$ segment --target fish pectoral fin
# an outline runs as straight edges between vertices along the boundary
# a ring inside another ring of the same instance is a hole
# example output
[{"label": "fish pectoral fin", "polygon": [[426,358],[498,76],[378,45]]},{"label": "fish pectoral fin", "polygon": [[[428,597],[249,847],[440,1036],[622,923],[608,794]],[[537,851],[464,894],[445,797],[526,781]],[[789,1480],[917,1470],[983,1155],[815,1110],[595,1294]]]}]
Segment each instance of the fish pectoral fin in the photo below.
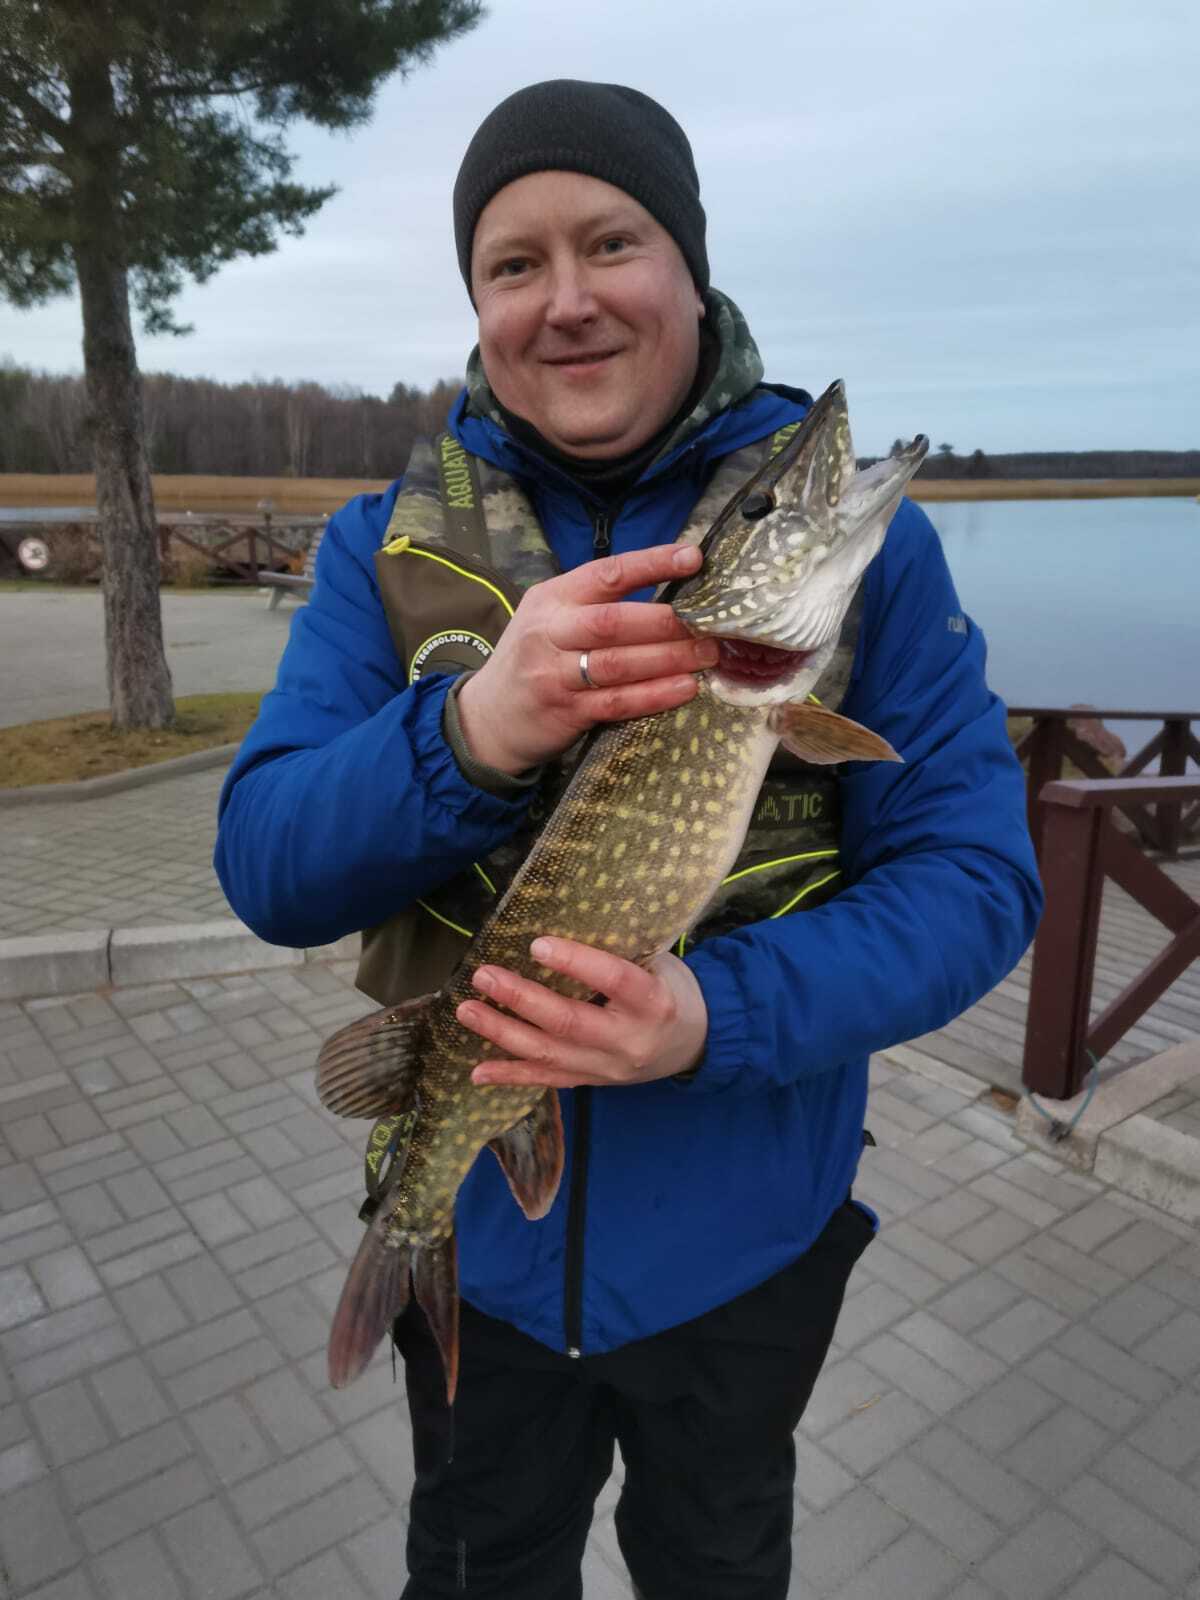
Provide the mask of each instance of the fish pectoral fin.
[{"label": "fish pectoral fin", "polygon": [[387,1329],[408,1304],[413,1251],[409,1245],[389,1243],[385,1228],[386,1217],[381,1216],[368,1227],[348,1274],[335,1313],[328,1348],[328,1372],[333,1388],[344,1388],[362,1373]]},{"label": "fish pectoral fin", "polygon": [[413,1283],[416,1299],[425,1315],[440,1352],[446,1381],[447,1403],[452,1405],[455,1397],[459,1364],[459,1296],[456,1239],[453,1231],[444,1240],[416,1250],[413,1265]]},{"label": "fish pectoral fin", "polygon": [[849,760],[871,761],[880,760],[899,761],[903,760],[887,740],[856,722],[826,708],[804,701],[795,701],[774,707],[768,723],[789,752],[801,759],[816,764],[831,764]]},{"label": "fish pectoral fin", "polygon": [[515,1198],[528,1220],[539,1220],[547,1214],[557,1194],[564,1163],[564,1140],[558,1092],[552,1088],[546,1090],[534,1109],[507,1131],[488,1142],[498,1161]]},{"label": "fish pectoral fin", "polygon": [[373,1013],[340,1029],[322,1046],[317,1063],[317,1091],[322,1104],[338,1115],[349,1117],[375,1117],[412,1108],[420,1063],[420,1030],[417,1025],[434,995],[426,995]]}]

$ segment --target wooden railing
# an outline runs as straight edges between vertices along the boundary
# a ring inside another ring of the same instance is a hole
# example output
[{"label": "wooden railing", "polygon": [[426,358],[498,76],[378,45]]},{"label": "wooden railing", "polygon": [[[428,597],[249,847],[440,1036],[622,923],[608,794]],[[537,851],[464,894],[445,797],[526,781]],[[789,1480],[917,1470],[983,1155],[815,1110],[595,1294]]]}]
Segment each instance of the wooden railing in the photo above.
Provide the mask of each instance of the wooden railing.
[{"label": "wooden railing", "polygon": [[160,523],[159,536],[161,556],[165,563],[169,558],[169,548],[173,541],[189,547],[211,562],[228,570],[237,581],[258,585],[260,570],[273,571],[299,569],[302,554],[272,531],[270,515],[263,520],[238,526],[236,519],[205,519],[219,524],[228,536],[214,543],[205,543],[189,536],[179,524]]},{"label": "wooden railing", "polygon": [[[1040,865],[1046,894],[1046,908],[1035,940],[1022,1079],[1028,1089],[1055,1099],[1068,1099],[1080,1091],[1090,1066],[1088,1051],[1099,1062],[1200,953],[1200,905],[1142,852],[1137,841],[1114,827],[1111,814],[1116,807],[1136,817],[1151,803],[1193,817],[1200,800],[1200,777],[1108,778],[1101,779],[1050,782],[1038,796],[1041,825]],[[1114,881],[1171,931],[1171,941],[1093,1021],[1090,1016],[1101,898],[1105,876]]]},{"label": "wooden railing", "polygon": [[[256,513],[161,513],[158,517],[159,552],[165,571],[169,571],[172,544],[185,546],[228,574],[228,581],[258,585],[260,572],[300,572],[305,552],[326,521],[323,516],[303,514],[282,516],[276,527],[271,511]],[[71,521],[88,552],[80,575],[96,581],[101,576],[102,556],[96,513],[90,510]],[[48,525],[42,521],[25,524],[31,533],[44,533]],[[194,536],[203,528],[220,537],[205,540]],[[47,576],[54,577],[53,558]],[[286,537],[281,537],[279,528],[286,530]]]},{"label": "wooden railing", "polygon": [[[1144,711],[1077,708],[1009,708],[1011,718],[1032,718],[1032,726],[1016,746],[1017,754],[1028,765],[1027,800],[1030,833],[1041,862],[1046,815],[1043,803],[1047,786],[1062,777],[1068,761],[1089,778],[1110,783],[1138,777],[1158,757],[1160,777],[1183,777],[1189,758],[1200,763],[1200,742],[1192,728],[1200,721],[1200,711]],[[1155,810],[1137,795],[1116,802],[1134,824],[1145,845],[1168,856],[1177,856],[1181,848],[1200,844],[1200,805],[1154,794]],[[1158,732],[1116,772],[1106,766],[1099,752],[1074,732],[1069,724],[1079,720],[1152,722],[1161,724]]]}]

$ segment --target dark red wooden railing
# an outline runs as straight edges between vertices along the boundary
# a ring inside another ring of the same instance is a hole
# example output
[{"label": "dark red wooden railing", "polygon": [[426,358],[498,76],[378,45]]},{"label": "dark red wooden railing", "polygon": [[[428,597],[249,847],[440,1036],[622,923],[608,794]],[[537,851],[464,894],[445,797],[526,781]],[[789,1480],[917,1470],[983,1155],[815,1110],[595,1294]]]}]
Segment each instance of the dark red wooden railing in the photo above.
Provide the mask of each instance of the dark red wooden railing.
[{"label": "dark red wooden railing", "polygon": [[[1030,832],[1041,861],[1045,814],[1042,802],[1046,785],[1062,778],[1068,760],[1088,778],[1109,782],[1136,778],[1158,757],[1160,777],[1184,776],[1189,758],[1200,763],[1200,741],[1192,727],[1200,722],[1200,711],[1160,711],[1109,710],[1078,707],[1009,708],[1010,718],[1032,718],[1032,725],[1016,746],[1017,754],[1028,766],[1027,799]],[[1134,824],[1147,847],[1175,857],[1184,846],[1200,845],[1200,805],[1159,797],[1152,811],[1143,799],[1131,798],[1116,802]],[[1074,721],[1095,719],[1102,722],[1134,720],[1161,724],[1158,732],[1116,772],[1106,766],[1098,751],[1078,736],[1068,724]]]},{"label": "dark red wooden railing", "polygon": [[[1088,1052],[1100,1061],[1194,960],[1200,958],[1200,905],[1153,862],[1134,839],[1114,827],[1112,813],[1116,807],[1137,818],[1148,804],[1193,818],[1200,803],[1200,777],[1114,778],[1049,782],[1038,795],[1040,830],[1039,857],[1047,905],[1035,940],[1022,1079],[1029,1090],[1057,1099],[1068,1099],[1080,1091],[1090,1067]],[[1094,1020],[1090,1015],[1101,897],[1105,877],[1109,877],[1171,931],[1171,941]]]}]

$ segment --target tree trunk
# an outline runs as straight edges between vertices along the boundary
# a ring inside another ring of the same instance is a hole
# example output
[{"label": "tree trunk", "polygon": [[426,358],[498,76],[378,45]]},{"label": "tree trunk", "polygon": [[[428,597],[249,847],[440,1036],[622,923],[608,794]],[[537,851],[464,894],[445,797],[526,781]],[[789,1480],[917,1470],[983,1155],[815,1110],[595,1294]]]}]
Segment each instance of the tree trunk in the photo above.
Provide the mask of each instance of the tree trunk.
[{"label": "tree trunk", "polygon": [[[84,360],[102,547],[108,690],[115,728],[163,728],[175,718],[171,681],[162,638],[159,548],[151,482],[145,447],[141,383],[130,321],[128,280],[119,207],[114,189],[118,163],[92,159],[75,177],[79,230],[74,252],[82,305]],[[72,81],[72,116],[95,125],[112,117],[112,91],[107,69],[89,71]]]}]

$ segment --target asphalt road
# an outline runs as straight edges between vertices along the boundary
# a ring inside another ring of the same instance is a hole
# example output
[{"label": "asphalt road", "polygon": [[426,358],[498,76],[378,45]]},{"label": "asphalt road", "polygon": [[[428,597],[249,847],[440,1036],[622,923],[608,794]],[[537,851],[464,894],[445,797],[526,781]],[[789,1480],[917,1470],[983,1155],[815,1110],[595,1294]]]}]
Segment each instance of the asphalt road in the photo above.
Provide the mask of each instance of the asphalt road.
[{"label": "asphalt road", "polygon": [[[102,603],[98,591],[0,594],[0,727],[107,707]],[[275,611],[269,611],[267,599],[250,590],[225,593],[164,594],[162,621],[176,695],[270,689],[297,603],[286,598]]]}]

